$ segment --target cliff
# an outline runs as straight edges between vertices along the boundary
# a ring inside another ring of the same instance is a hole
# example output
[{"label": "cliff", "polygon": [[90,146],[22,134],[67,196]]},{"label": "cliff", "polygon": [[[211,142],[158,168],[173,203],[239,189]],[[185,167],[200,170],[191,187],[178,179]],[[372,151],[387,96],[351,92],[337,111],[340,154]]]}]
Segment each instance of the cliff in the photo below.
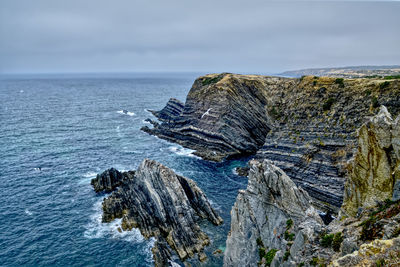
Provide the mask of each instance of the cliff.
[{"label": "cliff", "polygon": [[232,219],[231,230],[228,236],[224,262],[224,266],[300,266],[397,266],[400,262],[400,206],[398,182],[399,158],[399,133],[398,123],[400,119],[393,120],[383,105],[378,114],[370,118],[358,131],[358,139],[357,152],[352,162],[349,176],[345,186],[345,200],[342,207],[341,215],[328,225],[323,225],[312,207],[312,200],[305,191],[295,185],[287,175],[270,161],[254,160],[250,161],[249,183],[246,191],[240,191],[231,213]]},{"label": "cliff", "polygon": [[[224,256],[224,266],[256,266],[260,264],[269,266],[275,257],[277,265],[288,264],[294,264],[292,258],[296,258],[302,251],[310,233],[314,233],[316,229],[320,229],[322,222],[319,216],[311,204],[312,201],[307,192],[296,186],[284,172],[267,160],[261,161],[250,161],[249,182],[246,190],[240,190],[237,199],[231,212],[231,229],[226,242],[227,246]],[[283,259],[284,255],[289,255],[286,259]]]},{"label": "cliff", "polygon": [[[121,226],[122,230],[130,230],[134,227],[139,229],[145,238],[156,237],[156,242],[153,249],[154,262],[156,266],[167,266],[172,258],[172,251],[176,252],[181,261],[198,254],[200,261],[206,257],[202,250],[210,241],[208,237],[200,228],[198,223],[201,218],[206,219],[216,225],[220,225],[222,221],[221,217],[214,211],[205,195],[195,182],[190,179],[177,175],[173,171],[159,163],[151,160],[145,159],[140,165],[136,172],[124,173],[120,176],[127,176],[109,197],[105,198],[103,202],[103,214],[102,221],[106,223],[112,221],[116,218],[122,218]],[[100,178],[96,177],[93,184]]]},{"label": "cliff", "polygon": [[250,75],[241,75],[224,73],[207,75],[196,79],[184,104],[172,99],[162,111],[153,113],[162,123],[153,122],[154,128],[142,127],[146,132],[195,150],[197,154],[205,159],[219,161],[225,158],[256,152],[256,158],[273,160],[296,184],[301,186],[316,200],[315,205],[322,209],[337,211],[342,203],[345,177],[347,170],[347,162],[353,155],[356,143],[355,130],[365,122],[367,116],[373,115],[381,104],[386,105],[392,114],[400,114],[400,80],[362,79],[344,79],[308,76],[299,79]]},{"label": "cliff", "polygon": [[[348,215],[354,216],[363,209],[373,207],[387,199],[392,199],[395,187],[398,190],[400,179],[400,116],[394,121],[385,106],[382,106],[378,115],[374,116],[358,130],[358,149],[351,167],[349,178],[346,183],[346,189],[344,193],[344,202],[341,210]],[[398,200],[398,196],[394,196],[394,200]]]}]

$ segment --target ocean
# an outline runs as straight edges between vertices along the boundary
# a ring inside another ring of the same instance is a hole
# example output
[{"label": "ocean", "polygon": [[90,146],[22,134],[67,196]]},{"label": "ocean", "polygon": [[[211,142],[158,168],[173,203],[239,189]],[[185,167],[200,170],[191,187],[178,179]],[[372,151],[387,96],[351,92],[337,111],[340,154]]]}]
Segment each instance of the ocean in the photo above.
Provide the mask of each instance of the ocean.
[{"label": "ocean", "polygon": [[[195,180],[224,220],[224,225],[217,227],[205,221],[201,222],[201,226],[211,239],[211,245],[205,250],[210,259],[202,266],[222,266],[223,255],[214,256],[212,252],[218,248],[223,250],[230,227],[230,210],[235,201],[238,190],[246,188],[247,179],[236,175],[233,168],[246,165],[247,159],[239,159],[218,163],[205,161],[193,155],[193,151],[146,134],[139,129],[146,124],[145,118],[154,118],[146,109],[160,110],[172,96],[184,102],[194,80],[200,74],[188,73],[137,73],[131,74],[88,75],[25,75],[1,76],[0,81],[0,180],[0,266],[153,266],[151,251],[153,240],[145,240],[138,230],[119,233],[117,227],[118,221],[107,224],[101,223],[101,202],[106,195],[94,193],[89,181],[107,168],[114,167],[121,171],[135,169],[145,157],[157,160],[180,174]],[[198,261],[190,261],[195,267]]]}]

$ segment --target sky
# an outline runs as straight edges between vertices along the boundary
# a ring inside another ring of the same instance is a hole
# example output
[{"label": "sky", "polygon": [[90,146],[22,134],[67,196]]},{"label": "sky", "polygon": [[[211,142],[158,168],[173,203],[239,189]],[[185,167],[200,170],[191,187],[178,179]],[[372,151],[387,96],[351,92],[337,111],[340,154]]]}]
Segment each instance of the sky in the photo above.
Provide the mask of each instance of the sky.
[{"label": "sky", "polygon": [[187,0],[115,0],[111,1],[99,0],[0,0],[0,73],[55,73],[116,72],[205,72],[274,73],[305,68],[365,65],[389,65],[400,64],[400,1],[324,1],[212,0],[191,1]]}]

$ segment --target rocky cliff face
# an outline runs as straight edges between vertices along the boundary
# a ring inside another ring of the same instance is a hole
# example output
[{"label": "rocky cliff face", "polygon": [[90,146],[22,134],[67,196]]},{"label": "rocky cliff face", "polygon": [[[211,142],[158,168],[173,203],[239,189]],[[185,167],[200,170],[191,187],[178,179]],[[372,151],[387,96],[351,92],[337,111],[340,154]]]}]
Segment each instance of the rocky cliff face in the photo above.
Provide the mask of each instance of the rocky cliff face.
[{"label": "rocky cliff face", "polygon": [[184,105],[172,99],[162,111],[153,113],[164,123],[153,122],[154,128],[143,127],[144,131],[195,150],[196,154],[206,159],[218,161],[230,156],[257,152],[256,158],[273,160],[275,165],[283,169],[296,184],[301,186],[316,200],[315,204],[322,209],[337,211],[342,204],[344,183],[347,170],[347,161],[353,156],[356,143],[355,130],[364,123],[366,117],[374,114],[380,105],[386,105],[392,114],[400,114],[400,80],[359,79],[346,79],[309,76],[297,79],[249,75],[223,74],[213,74],[198,78],[194,83]]},{"label": "rocky cliff face", "polygon": [[[176,142],[186,147],[196,150],[196,154],[205,159],[219,161],[229,156],[254,152],[263,145],[266,135],[270,129],[270,119],[266,110],[267,104],[265,96],[260,88],[265,88],[265,79],[258,76],[249,76],[226,74],[212,74],[197,79],[189,93],[184,106],[176,105],[176,100],[170,100],[167,105],[161,112],[152,112],[156,117],[165,122],[150,129],[146,127],[142,128],[144,131],[170,141]],[[164,118],[171,119],[166,123]],[[280,78],[273,78],[280,81]]]},{"label": "rocky cliff face", "polygon": [[343,204],[341,216],[328,225],[323,225],[311,206],[311,198],[301,188],[297,188],[287,175],[270,161],[254,160],[250,162],[249,183],[246,191],[241,191],[231,212],[232,218],[231,231],[228,237],[224,261],[224,266],[258,266],[328,266],[397,266],[400,262],[400,201],[398,197],[398,182],[399,158],[398,125],[400,118],[393,120],[385,107],[381,106],[380,112],[359,129],[358,147],[345,188],[345,200]]},{"label": "rocky cliff face", "polygon": [[222,224],[222,219],[213,209],[201,189],[190,179],[178,175],[168,168],[157,162],[145,159],[134,174],[121,182],[119,187],[108,197],[103,200],[103,222],[109,222],[117,218],[122,218],[121,228],[126,231],[137,227],[145,238],[156,237],[156,242],[153,249],[153,253],[156,266],[167,266],[172,257],[172,250],[176,252],[179,258],[183,261],[187,258],[192,257],[197,253],[200,260],[206,259],[202,249],[211,242],[208,237],[200,228],[197,222],[202,218],[207,219],[216,225]]},{"label": "rocky cliff face", "polygon": [[304,249],[304,245],[311,233],[320,231],[322,222],[311,203],[311,199],[306,191],[296,186],[286,174],[280,169],[271,164],[269,160],[259,161],[254,160],[250,162],[249,183],[246,190],[240,191],[231,213],[231,229],[226,242],[227,246],[224,257],[224,266],[257,266],[257,263],[270,265],[275,257],[276,267],[280,264],[294,264],[295,260]]},{"label": "rocky cliff face", "polygon": [[112,168],[108,170],[107,170],[102,173],[97,175],[96,179],[92,179],[91,184],[96,192],[100,192],[103,191],[108,193],[113,191],[116,187],[120,185],[124,179],[131,177],[134,175],[134,171],[132,172],[126,172],[122,173],[117,170],[113,168]]},{"label": "rocky cliff face", "polygon": [[382,202],[387,199],[392,199],[394,189],[400,179],[400,116],[394,121],[385,106],[382,106],[378,115],[373,117],[358,130],[358,150],[353,161],[349,178],[346,184],[346,189],[344,193],[344,201],[342,209],[348,215],[355,216],[360,209],[375,207],[377,203]]}]

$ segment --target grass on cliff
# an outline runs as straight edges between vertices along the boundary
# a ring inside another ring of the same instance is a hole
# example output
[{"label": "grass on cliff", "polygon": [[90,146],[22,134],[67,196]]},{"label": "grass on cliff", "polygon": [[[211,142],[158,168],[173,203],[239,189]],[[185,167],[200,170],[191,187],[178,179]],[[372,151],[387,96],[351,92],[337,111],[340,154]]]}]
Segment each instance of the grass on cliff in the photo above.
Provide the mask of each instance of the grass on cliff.
[{"label": "grass on cliff", "polygon": [[368,218],[358,225],[362,228],[360,236],[360,239],[366,241],[372,240],[383,237],[383,224],[379,221],[383,219],[388,219],[393,217],[400,213],[400,201],[393,202],[389,198],[375,210],[371,211]]},{"label": "grass on cliff", "polygon": [[213,77],[204,77],[202,81],[202,85],[204,86],[216,83],[222,79],[224,77],[220,75],[219,76]]}]

